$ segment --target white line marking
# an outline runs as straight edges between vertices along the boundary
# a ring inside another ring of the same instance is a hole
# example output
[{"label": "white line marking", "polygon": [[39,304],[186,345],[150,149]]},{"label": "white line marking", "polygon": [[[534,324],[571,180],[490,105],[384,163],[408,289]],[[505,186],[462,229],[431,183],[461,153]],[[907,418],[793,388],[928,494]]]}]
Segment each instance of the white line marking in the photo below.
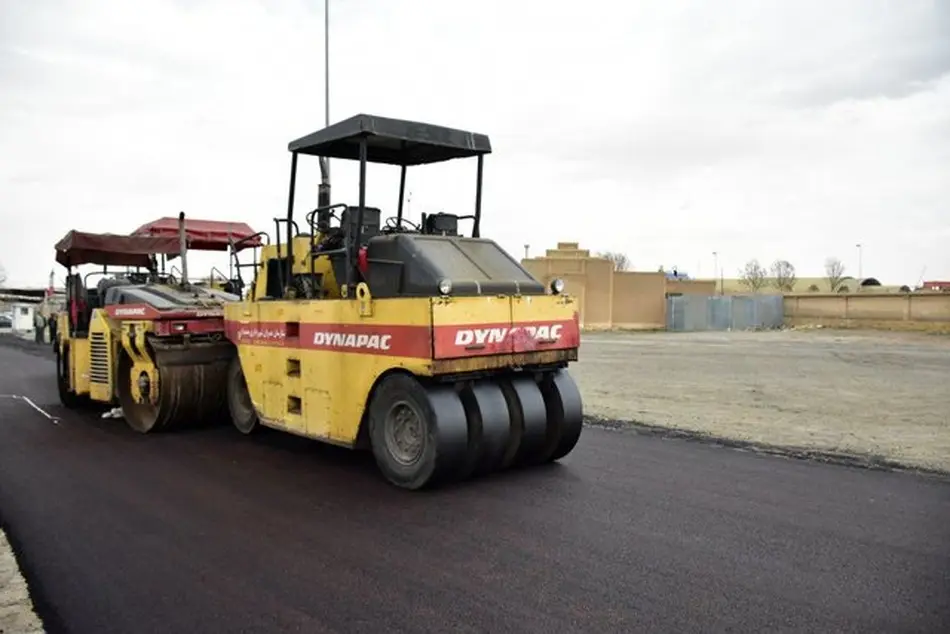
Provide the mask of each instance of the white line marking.
[{"label": "white line marking", "polygon": [[15,400],[20,400],[25,402],[42,415],[52,422],[57,425],[59,424],[59,419],[53,416],[38,406],[29,398],[23,395],[7,394],[0,394],[0,398],[9,398]]},{"label": "white line marking", "polygon": [[25,396],[19,397],[26,402],[37,411],[43,415],[48,419],[54,423],[58,425],[58,419],[47,412],[34,403],[32,400]]}]

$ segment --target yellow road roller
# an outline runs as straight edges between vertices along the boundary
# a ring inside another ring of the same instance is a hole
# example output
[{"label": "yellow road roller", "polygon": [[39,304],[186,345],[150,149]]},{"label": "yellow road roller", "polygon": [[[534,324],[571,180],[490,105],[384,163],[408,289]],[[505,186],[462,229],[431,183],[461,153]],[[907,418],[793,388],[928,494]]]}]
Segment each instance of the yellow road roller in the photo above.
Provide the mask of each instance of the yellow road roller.
[{"label": "yellow road roller", "polygon": [[[223,303],[240,300],[240,295],[187,283],[186,251],[191,243],[201,250],[230,250],[231,244],[224,238],[216,240],[209,236],[209,221],[189,222],[179,215],[179,236],[99,234],[71,231],[55,245],[56,260],[67,269],[67,310],[60,314],[56,341],[57,379],[60,401],[69,409],[88,404],[117,405],[130,427],[143,433],[214,421],[227,422],[226,390],[227,370],[236,348],[224,337]],[[182,279],[160,272],[157,259],[182,258]],[[245,231],[237,236],[247,248],[261,245],[245,224]],[[82,276],[74,267],[94,263],[104,268]],[[93,285],[91,276],[101,276]]]},{"label": "yellow road roller", "polygon": [[[234,427],[246,434],[265,426],[349,448],[371,450],[384,477],[394,485],[409,489],[558,460],[573,450],[582,431],[583,401],[566,367],[577,359],[580,337],[577,300],[565,292],[561,279],[542,284],[496,243],[480,235],[483,164],[492,147],[488,136],[430,124],[360,114],[289,143],[291,162],[287,216],[278,220],[278,236],[263,247],[246,300],[224,304],[226,336],[237,347],[227,377],[227,402]],[[407,167],[473,157],[477,160],[474,209],[472,214],[424,213],[416,224],[402,215]],[[326,168],[316,207],[295,221],[297,167],[300,156],[320,157],[322,168],[330,158],[359,161],[358,204],[331,203]],[[367,206],[366,165],[372,163],[400,167],[400,194],[395,214],[382,222],[381,208]],[[470,236],[460,231],[461,221],[471,221]]]}]

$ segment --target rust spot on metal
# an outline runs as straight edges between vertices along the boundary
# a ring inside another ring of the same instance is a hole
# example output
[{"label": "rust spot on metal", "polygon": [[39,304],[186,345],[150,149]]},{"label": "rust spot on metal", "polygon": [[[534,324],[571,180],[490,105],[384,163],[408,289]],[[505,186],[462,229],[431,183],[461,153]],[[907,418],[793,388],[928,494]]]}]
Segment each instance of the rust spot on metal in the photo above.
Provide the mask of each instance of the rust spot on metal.
[{"label": "rust spot on metal", "polygon": [[577,349],[563,349],[559,350],[537,351],[499,355],[436,360],[431,363],[432,375],[463,373],[538,365],[546,365],[577,360]]}]

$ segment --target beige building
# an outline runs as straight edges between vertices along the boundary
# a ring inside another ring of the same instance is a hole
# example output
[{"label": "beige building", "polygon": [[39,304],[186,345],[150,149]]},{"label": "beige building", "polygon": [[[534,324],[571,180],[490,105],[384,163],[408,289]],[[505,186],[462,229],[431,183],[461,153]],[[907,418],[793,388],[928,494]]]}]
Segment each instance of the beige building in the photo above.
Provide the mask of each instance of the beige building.
[{"label": "beige building", "polygon": [[605,258],[594,256],[574,242],[562,242],[554,249],[547,250],[544,256],[524,259],[522,263],[530,272],[546,284],[556,277],[565,280],[565,291],[579,298],[581,325],[587,329],[608,328],[649,329],[665,328],[666,323],[666,296],[678,294],[712,295],[717,283],[713,280],[668,280],[666,274],[658,272],[615,271],[613,262]]},{"label": "beige building", "polygon": [[[565,280],[565,290],[579,299],[581,325],[587,329],[666,329],[667,296],[689,294],[704,295],[749,293],[737,280],[671,280],[662,272],[615,271],[613,261],[592,255],[576,243],[564,242],[547,251],[543,257],[527,258],[521,261],[528,270],[546,284],[556,277]],[[784,317],[787,325],[821,324],[837,327],[861,327],[923,330],[937,332],[950,332],[950,292],[908,292],[890,287],[860,285],[852,278],[846,278],[847,292],[830,293],[827,281],[820,278],[799,279],[794,293],[784,295]],[[774,286],[768,286],[759,293],[778,294]]]}]

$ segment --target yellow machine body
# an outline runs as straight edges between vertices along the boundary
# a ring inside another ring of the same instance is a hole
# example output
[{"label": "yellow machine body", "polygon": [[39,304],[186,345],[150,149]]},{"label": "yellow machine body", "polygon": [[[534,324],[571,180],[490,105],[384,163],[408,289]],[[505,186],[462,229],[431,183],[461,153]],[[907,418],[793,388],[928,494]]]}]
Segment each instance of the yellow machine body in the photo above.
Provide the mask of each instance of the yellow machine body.
[{"label": "yellow machine body", "polygon": [[[488,136],[457,129],[361,114],[290,142],[291,166],[287,217],[276,220],[275,244],[263,246],[248,299],[224,306],[226,336],[237,349],[228,371],[228,407],[234,427],[248,435],[261,425],[347,447],[371,449],[382,475],[393,484],[407,489],[523,466],[561,460],[574,449],[583,428],[582,397],[566,366],[577,359],[580,337],[578,307],[559,279],[543,284],[492,240],[482,237],[480,223],[484,156],[492,151]],[[474,213],[422,213],[416,223],[403,215],[407,167],[477,157]],[[358,204],[330,203],[328,171],[324,163],[316,208],[294,219],[298,161],[303,156],[359,160]],[[383,209],[367,205],[366,166],[372,162],[400,166],[400,192],[394,215],[383,220]],[[461,220],[472,220],[470,236],[459,232]]]},{"label": "yellow machine body", "polygon": [[[189,289],[158,283],[134,283],[121,276],[105,279],[105,283],[95,291],[84,291],[85,300],[76,306],[76,324],[71,323],[69,314],[62,314],[55,348],[57,352],[57,378],[61,401],[68,408],[86,403],[119,406],[128,425],[141,433],[189,426],[227,418],[226,392],[227,369],[236,352],[234,346],[224,338],[224,322],[219,297],[195,286]],[[95,306],[90,309],[83,307],[87,302]]]},{"label": "yellow machine body", "polygon": [[[60,357],[66,356],[68,367],[68,389],[75,395],[106,404],[111,403],[117,398],[118,390],[117,380],[129,381],[129,390],[135,400],[155,402],[158,392],[153,390],[147,397],[140,394],[139,382],[131,379],[145,374],[153,385],[158,386],[158,369],[148,352],[145,340],[147,335],[153,331],[153,324],[149,321],[114,321],[103,309],[94,309],[91,314],[87,333],[82,336],[69,336],[67,317],[60,315],[57,347]],[[128,354],[132,361],[132,375],[118,376],[117,370],[120,352]]]},{"label": "yellow machine body", "polygon": [[[293,271],[295,275],[307,275],[318,281],[319,289],[315,292],[316,296],[325,299],[341,298],[340,285],[335,277],[334,271],[328,258],[309,258],[311,245],[320,241],[323,237],[319,232],[315,232],[313,240],[306,236],[297,236],[293,238],[293,254],[294,258]],[[269,263],[283,257],[285,263],[288,251],[287,244],[278,245],[268,245],[261,247],[260,257],[263,274],[258,274],[253,283],[249,299],[263,298],[267,296],[268,271]]]},{"label": "yellow machine body", "polygon": [[458,327],[519,322],[573,322],[578,308],[570,296],[418,298],[371,299],[365,286],[360,285],[356,300],[247,301],[225,305],[226,325],[230,339],[235,342],[251,401],[264,425],[344,446],[356,445],[370,395],[381,376],[397,371],[420,377],[472,374],[531,364],[576,360],[576,348],[435,360],[432,354],[439,327]]}]

